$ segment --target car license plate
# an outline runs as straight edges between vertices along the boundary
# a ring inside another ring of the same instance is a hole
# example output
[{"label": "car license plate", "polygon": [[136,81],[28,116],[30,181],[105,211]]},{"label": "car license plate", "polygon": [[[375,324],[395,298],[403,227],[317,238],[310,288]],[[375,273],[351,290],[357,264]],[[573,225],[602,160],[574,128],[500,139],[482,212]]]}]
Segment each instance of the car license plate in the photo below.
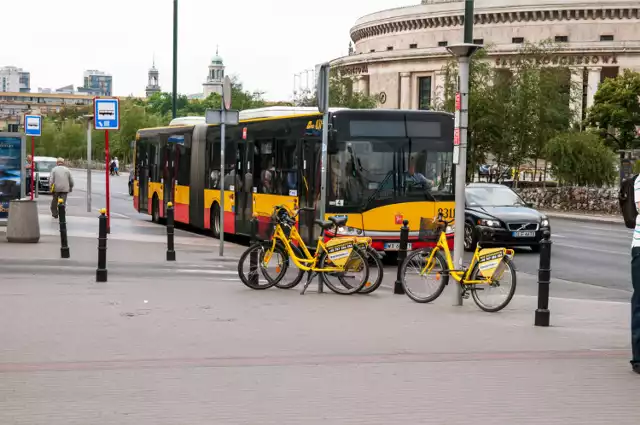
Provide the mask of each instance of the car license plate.
[{"label": "car license plate", "polygon": [[[398,251],[400,248],[400,243],[385,243],[384,246],[384,250],[387,251]],[[410,243],[408,243],[407,248],[407,250],[411,250],[412,248],[412,244]]]},{"label": "car license plate", "polygon": [[535,231],[517,231],[512,233],[513,237],[520,238],[530,238],[535,237]]}]

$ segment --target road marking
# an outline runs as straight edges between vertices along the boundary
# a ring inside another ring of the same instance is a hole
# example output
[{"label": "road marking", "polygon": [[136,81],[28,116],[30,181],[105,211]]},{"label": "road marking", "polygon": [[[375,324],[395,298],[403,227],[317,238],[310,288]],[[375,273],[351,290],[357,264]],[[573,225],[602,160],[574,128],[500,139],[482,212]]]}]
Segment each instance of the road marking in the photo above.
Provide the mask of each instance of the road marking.
[{"label": "road marking", "polygon": [[562,235],[558,234],[552,234],[552,239],[555,238],[566,238],[567,236]]},{"label": "road marking", "polygon": [[221,275],[232,275],[237,274],[237,271],[233,270],[214,270],[194,269],[174,269],[176,273],[177,272],[187,273],[194,274],[201,274],[206,273],[204,274]]},{"label": "road marking", "polygon": [[[122,214],[111,211],[110,214],[113,217],[118,217],[127,219],[131,219],[126,215]],[[98,208],[93,209],[98,212],[99,212],[102,210]]]},{"label": "road marking", "polygon": [[630,251],[625,252],[619,251],[615,251],[607,249],[587,247],[588,246],[579,246],[568,244],[560,243],[556,243],[553,245],[567,247],[569,248],[573,248],[577,250],[585,250],[599,252],[607,254],[615,255],[616,256],[621,255],[625,255],[626,256],[630,254]]}]

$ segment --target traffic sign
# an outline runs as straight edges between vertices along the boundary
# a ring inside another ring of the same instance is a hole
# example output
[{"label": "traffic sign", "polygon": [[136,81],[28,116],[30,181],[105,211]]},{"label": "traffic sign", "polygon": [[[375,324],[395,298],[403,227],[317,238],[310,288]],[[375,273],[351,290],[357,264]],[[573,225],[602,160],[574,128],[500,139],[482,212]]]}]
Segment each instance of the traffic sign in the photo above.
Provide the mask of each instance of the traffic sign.
[{"label": "traffic sign", "polygon": [[227,76],[226,75],[223,81],[223,91],[222,95],[223,99],[223,103],[225,110],[229,110],[231,109],[232,99],[232,92],[231,81],[229,77]]},{"label": "traffic sign", "polygon": [[100,98],[96,97],[94,100],[94,114],[95,118],[94,121],[96,129],[103,130],[119,130],[119,98]]},{"label": "traffic sign", "polygon": [[24,128],[25,126],[25,135],[30,136],[41,136],[42,124],[42,117],[39,115],[25,115]]}]

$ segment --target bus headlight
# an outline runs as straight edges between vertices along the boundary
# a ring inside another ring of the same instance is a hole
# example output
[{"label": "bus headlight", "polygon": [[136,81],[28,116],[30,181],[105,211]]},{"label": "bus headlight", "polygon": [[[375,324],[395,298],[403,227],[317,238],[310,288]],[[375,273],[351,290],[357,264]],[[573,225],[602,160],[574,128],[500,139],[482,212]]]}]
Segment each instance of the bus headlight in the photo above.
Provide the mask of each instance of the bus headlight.
[{"label": "bus headlight", "polygon": [[445,230],[445,234],[453,234],[454,232],[454,228],[451,226],[447,226]]},{"label": "bus headlight", "polygon": [[342,226],[344,227],[339,227],[337,230],[337,235],[344,236],[359,236],[363,233],[362,229],[352,228],[354,227]]}]

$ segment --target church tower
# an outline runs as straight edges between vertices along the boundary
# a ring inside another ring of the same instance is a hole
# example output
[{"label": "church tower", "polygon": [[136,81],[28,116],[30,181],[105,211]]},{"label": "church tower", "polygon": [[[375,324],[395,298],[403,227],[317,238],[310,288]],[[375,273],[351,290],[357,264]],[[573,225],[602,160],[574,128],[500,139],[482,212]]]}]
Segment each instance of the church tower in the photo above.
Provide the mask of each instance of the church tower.
[{"label": "church tower", "polygon": [[161,91],[161,87],[159,85],[159,72],[155,66],[155,59],[154,59],[152,67],[148,72],[148,83],[146,87],[146,96],[149,97],[156,93]]},{"label": "church tower", "polygon": [[222,58],[218,55],[218,48],[216,48],[216,54],[209,65],[208,70],[208,75],[206,81],[203,85],[203,89],[204,97],[208,97],[212,93],[222,94],[222,90],[224,75],[225,66],[224,66]]}]

